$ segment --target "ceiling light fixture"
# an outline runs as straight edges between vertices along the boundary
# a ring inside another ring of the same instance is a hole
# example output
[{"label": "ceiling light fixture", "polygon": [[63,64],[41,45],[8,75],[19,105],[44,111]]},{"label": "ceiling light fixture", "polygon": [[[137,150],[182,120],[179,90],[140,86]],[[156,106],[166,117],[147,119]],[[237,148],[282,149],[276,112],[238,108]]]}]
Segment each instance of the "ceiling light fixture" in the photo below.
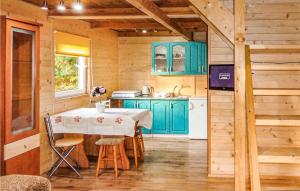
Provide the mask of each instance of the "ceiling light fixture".
[{"label": "ceiling light fixture", "polygon": [[60,0],[59,5],[57,7],[58,10],[61,11],[65,11],[66,9],[66,8],[64,4],[64,0]]},{"label": "ceiling light fixture", "polygon": [[48,10],[48,4],[47,0],[44,0],[42,5],[41,9],[46,10]]},{"label": "ceiling light fixture", "polygon": [[147,31],[148,30],[144,29],[143,28],[142,33],[146,34],[144,33],[147,33]]},{"label": "ceiling light fixture", "polygon": [[77,11],[81,11],[83,9],[83,5],[81,4],[80,0],[76,0],[73,4],[73,9]]}]

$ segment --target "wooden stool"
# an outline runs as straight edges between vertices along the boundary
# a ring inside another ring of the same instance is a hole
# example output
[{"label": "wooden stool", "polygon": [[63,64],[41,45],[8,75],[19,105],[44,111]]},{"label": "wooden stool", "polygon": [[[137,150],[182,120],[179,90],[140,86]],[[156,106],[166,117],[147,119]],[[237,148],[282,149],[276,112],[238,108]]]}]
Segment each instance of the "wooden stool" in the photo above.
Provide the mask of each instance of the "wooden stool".
[{"label": "wooden stool", "polygon": [[[100,138],[95,144],[100,146],[99,150],[99,154],[98,159],[96,170],[96,176],[100,175],[99,174],[99,170],[101,166],[101,162],[109,161],[113,160],[114,162],[114,167],[115,175],[117,178],[118,174],[118,159],[120,159],[122,160],[120,156],[118,158],[117,155],[117,149],[118,147],[120,153],[119,143],[120,145],[124,140],[124,138]],[[103,157],[102,159],[103,155],[105,149],[106,151],[107,147],[112,147],[113,151],[113,158],[107,158],[109,157],[104,158]],[[122,164],[123,166],[123,161]]]}]

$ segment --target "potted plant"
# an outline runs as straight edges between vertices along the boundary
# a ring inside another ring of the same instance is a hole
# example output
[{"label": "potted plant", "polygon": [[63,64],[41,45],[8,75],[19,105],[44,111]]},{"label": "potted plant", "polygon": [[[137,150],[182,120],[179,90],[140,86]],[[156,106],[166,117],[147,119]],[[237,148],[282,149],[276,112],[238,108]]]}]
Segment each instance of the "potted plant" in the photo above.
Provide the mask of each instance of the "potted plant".
[{"label": "potted plant", "polygon": [[105,94],[106,92],[106,88],[102,86],[96,86],[92,88],[91,95],[94,98],[99,98],[98,102],[97,100],[96,103],[96,108],[99,113],[103,113],[105,110],[106,103],[105,101],[101,101],[101,96]]}]

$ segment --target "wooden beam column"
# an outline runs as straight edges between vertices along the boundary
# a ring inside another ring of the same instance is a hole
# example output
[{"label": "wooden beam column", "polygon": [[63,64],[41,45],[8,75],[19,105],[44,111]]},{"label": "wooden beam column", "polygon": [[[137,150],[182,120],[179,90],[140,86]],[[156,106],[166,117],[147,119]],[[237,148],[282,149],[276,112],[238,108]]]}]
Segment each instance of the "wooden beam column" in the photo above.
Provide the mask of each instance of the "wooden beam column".
[{"label": "wooden beam column", "polygon": [[234,42],[235,74],[235,165],[235,191],[246,191],[246,82],[245,45],[245,0],[234,0],[234,36],[235,44]]},{"label": "wooden beam column", "polygon": [[226,42],[229,47],[233,48],[234,42],[234,15],[225,7],[223,5],[219,0],[189,0],[192,5],[190,7],[217,35],[225,42]]},{"label": "wooden beam column", "polygon": [[127,0],[127,2],[128,2],[135,7],[146,14],[159,23],[167,28],[173,32],[182,35],[186,40],[190,40],[193,38],[192,37],[191,33],[189,33],[175,22],[172,21],[157,5],[150,0]]}]

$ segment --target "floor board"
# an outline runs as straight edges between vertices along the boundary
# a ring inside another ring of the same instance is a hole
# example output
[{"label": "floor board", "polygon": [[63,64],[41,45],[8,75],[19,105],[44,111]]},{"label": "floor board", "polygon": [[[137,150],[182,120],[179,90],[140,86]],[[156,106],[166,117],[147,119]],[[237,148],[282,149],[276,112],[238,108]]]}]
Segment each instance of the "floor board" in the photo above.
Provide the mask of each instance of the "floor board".
[{"label": "floor board", "polygon": [[[79,170],[83,177],[82,179],[71,177],[74,173],[65,169],[60,169],[57,175],[51,178],[52,186],[54,191],[65,190],[72,190],[85,191],[89,190],[122,191],[126,190],[135,191],[234,191],[234,180],[230,178],[207,178],[207,142],[194,140],[167,138],[146,138],[145,141],[146,154],[144,163],[140,163],[140,168],[136,171],[133,166],[133,162],[131,160],[131,170],[121,171],[120,176],[115,178],[112,170],[106,170],[100,177],[95,177],[95,167],[96,163],[92,162],[90,169]],[[267,180],[263,182],[266,190],[280,190],[280,188],[274,188],[274,186],[278,186],[288,190],[286,187],[290,185],[295,186],[295,181],[291,184],[290,180],[284,180],[279,182],[276,180]],[[62,177],[63,174],[70,176],[68,177]]]}]

